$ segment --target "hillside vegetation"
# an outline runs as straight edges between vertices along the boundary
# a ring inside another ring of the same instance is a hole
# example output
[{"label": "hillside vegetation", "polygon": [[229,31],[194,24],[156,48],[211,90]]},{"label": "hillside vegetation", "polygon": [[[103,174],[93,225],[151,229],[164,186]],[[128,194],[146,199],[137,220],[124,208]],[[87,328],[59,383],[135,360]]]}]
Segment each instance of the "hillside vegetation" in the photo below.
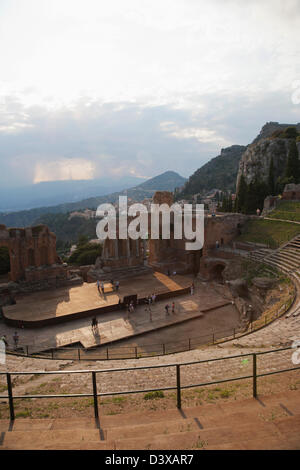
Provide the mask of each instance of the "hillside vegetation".
[{"label": "hillside vegetation", "polygon": [[50,230],[56,234],[57,241],[65,243],[67,242],[71,243],[76,243],[79,237],[83,235],[87,237],[87,239],[92,239],[97,238],[96,233],[96,229],[97,219],[85,219],[82,217],[77,217],[75,216],[69,219],[69,214],[47,214],[42,216],[35,221],[35,224],[44,224],[48,226]]},{"label": "hillside vegetation", "polygon": [[277,248],[282,244],[288,241],[300,233],[300,225],[287,222],[275,221],[271,220],[259,219],[252,219],[247,223],[243,229],[242,233],[237,239],[237,241],[241,241],[248,242],[264,244],[268,245],[271,248]]},{"label": "hillside vegetation", "polygon": [[192,195],[213,189],[218,189],[235,191],[236,180],[238,171],[239,162],[243,153],[247,147],[238,145],[234,145],[222,150],[220,155],[212,159],[200,168],[189,178],[182,191],[176,195],[176,199],[187,198]]},{"label": "hillside vegetation", "polygon": [[300,202],[290,201],[280,201],[277,205],[276,209],[271,212],[267,217],[285,220],[295,221],[300,222]]}]

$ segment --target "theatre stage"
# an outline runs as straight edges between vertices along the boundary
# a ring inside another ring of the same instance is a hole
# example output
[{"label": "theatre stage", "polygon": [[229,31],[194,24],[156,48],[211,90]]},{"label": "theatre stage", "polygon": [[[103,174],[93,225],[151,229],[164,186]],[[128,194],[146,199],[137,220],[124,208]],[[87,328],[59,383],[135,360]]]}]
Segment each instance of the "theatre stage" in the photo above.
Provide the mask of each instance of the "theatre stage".
[{"label": "theatre stage", "polygon": [[99,294],[96,283],[85,283],[82,285],[69,288],[62,288],[38,292],[30,294],[24,294],[16,296],[16,304],[4,307],[3,308],[4,317],[9,321],[20,321],[37,326],[40,322],[42,326],[64,320],[69,321],[73,318],[80,318],[80,315],[84,316],[93,315],[94,311],[98,315],[107,311],[111,311],[118,308],[119,301],[123,301],[124,296],[137,294],[138,298],[143,298],[153,294],[174,293],[190,286],[193,280],[193,275],[175,275],[170,277],[159,272],[154,272],[148,274],[120,281],[120,287],[118,292],[112,290],[111,282],[105,282],[105,292],[104,296]]}]

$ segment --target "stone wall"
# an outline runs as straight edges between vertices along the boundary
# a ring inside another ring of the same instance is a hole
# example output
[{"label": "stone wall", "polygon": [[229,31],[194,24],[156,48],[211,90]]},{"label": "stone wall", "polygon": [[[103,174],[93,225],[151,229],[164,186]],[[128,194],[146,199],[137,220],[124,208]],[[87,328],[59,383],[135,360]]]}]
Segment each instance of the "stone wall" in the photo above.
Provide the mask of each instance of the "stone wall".
[{"label": "stone wall", "polygon": [[296,200],[300,201],[300,184],[287,184],[284,189],[282,196],[282,199],[285,200]]},{"label": "stone wall", "polygon": [[61,269],[61,262],[56,252],[56,236],[50,232],[48,226],[42,225],[25,228],[7,228],[3,225],[0,225],[0,246],[5,246],[9,249],[10,263],[10,279],[13,281],[25,280],[30,281],[36,281],[44,279],[48,277],[51,270],[49,267],[53,265],[53,275],[60,276],[65,271]]}]

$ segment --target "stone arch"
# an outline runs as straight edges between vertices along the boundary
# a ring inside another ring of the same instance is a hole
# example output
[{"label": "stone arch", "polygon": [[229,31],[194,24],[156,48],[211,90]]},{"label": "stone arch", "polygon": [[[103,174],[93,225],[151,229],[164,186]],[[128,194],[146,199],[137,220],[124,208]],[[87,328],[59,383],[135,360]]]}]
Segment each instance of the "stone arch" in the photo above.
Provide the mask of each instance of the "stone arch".
[{"label": "stone arch", "polygon": [[209,274],[210,280],[214,280],[218,282],[223,282],[224,280],[223,276],[223,272],[226,266],[225,263],[219,262],[210,267]]}]

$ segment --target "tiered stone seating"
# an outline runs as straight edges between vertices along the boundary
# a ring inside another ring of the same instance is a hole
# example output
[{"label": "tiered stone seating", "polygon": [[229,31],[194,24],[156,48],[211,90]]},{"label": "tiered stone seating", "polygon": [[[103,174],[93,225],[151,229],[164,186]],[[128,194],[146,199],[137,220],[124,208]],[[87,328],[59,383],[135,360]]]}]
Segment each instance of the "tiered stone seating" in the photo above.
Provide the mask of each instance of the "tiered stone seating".
[{"label": "tiered stone seating", "polygon": [[279,248],[279,249],[264,257],[263,261],[266,263],[278,268],[284,272],[289,273],[297,271],[300,269],[300,234],[293,239]]},{"label": "tiered stone seating", "polygon": [[0,450],[23,449],[115,449],[196,449],[300,449],[300,412],[299,391],[294,391],[268,397],[261,397],[257,400],[250,398],[238,402],[223,404],[209,404],[191,408],[165,410],[100,416],[99,422],[93,418],[69,419],[18,419],[11,423],[7,420],[0,420]]},{"label": "tiered stone seating", "polygon": [[[261,249],[251,253],[250,257],[255,260],[262,262],[275,268],[289,275],[294,281],[299,291],[300,291],[300,234],[280,247],[279,249],[273,251]],[[295,316],[300,314],[300,302],[298,298],[295,304],[286,317]]]},{"label": "tiered stone seating", "polygon": [[250,252],[249,257],[254,260],[257,261],[261,261],[267,256],[272,253],[273,253],[273,250],[266,248],[260,248],[260,249]]}]

